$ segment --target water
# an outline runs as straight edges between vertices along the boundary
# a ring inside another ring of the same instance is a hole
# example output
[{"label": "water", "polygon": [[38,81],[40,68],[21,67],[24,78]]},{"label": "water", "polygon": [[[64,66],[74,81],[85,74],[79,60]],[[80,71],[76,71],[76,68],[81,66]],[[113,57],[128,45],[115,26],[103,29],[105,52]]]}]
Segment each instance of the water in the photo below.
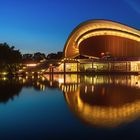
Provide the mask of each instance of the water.
[{"label": "water", "polygon": [[0,79],[0,138],[4,140],[15,139],[13,140],[30,139],[36,139],[40,140],[47,139],[96,139],[100,140],[102,139],[106,140],[115,139],[140,139],[140,132],[139,134],[140,126],[140,76],[126,75],[111,75],[113,76],[97,75],[90,76],[82,75],[45,75],[38,77],[22,77],[10,79],[4,77]]}]

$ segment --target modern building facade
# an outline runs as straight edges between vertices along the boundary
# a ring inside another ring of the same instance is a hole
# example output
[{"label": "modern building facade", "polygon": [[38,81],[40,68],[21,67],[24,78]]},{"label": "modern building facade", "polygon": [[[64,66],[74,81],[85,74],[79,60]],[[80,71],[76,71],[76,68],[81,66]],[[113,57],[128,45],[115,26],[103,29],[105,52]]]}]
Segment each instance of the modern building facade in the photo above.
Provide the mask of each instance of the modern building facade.
[{"label": "modern building facade", "polygon": [[99,71],[116,72],[139,72],[140,70],[140,31],[133,28],[116,22],[105,20],[92,20],[82,23],[74,29],[68,38],[64,47],[64,60],[61,61],[61,65],[53,71],[74,72],[81,72],[94,71],[101,72]]},{"label": "modern building facade", "polygon": [[99,58],[100,57],[102,53],[108,53],[112,55],[114,57],[140,57],[140,31],[122,24],[110,21],[104,20],[91,20],[81,24],[73,30],[73,31],[70,35],[65,45],[64,50],[64,54],[66,58],[74,58],[77,56],[81,55],[95,57]]}]

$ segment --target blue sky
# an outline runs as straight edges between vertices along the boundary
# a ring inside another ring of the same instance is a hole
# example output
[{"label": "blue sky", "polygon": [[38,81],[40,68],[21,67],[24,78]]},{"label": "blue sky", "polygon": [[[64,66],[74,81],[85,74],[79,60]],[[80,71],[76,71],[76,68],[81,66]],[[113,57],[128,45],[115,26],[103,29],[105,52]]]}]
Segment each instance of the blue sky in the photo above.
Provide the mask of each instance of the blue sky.
[{"label": "blue sky", "polygon": [[84,21],[91,19],[107,19],[117,21],[134,27],[140,30],[140,4],[139,0],[0,0],[0,42],[6,42],[10,45],[13,45],[23,53],[32,53],[38,51],[43,52],[47,54],[53,52],[62,51],[67,38],[72,30],[79,24]]}]

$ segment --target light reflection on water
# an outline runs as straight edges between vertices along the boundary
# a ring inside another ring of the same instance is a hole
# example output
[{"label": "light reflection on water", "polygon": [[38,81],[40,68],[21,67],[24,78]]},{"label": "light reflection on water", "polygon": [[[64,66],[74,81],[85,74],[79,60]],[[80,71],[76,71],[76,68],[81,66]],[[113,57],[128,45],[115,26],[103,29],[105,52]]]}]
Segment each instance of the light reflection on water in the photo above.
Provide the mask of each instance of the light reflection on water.
[{"label": "light reflection on water", "polygon": [[121,124],[130,122],[140,117],[140,76],[128,75],[119,76],[121,75],[106,76],[104,75],[97,76],[75,75],[61,75],[59,76],[58,75],[51,77],[47,77],[51,80],[55,81],[59,81],[59,87],[64,93],[66,101],[71,110],[75,113],[78,118],[82,120],[82,121],[94,126],[101,127],[115,127]]},{"label": "light reflection on water", "polygon": [[74,75],[46,75],[39,77],[26,77],[24,78],[20,77],[17,79],[8,80],[4,79],[1,79],[0,84],[1,91],[5,92],[4,94],[0,94],[0,101],[6,102],[9,98],[13,98],[14,95],[18,95],[22,88],[23,87],[31,87],[33,86],[35,90],[44,90],[48,87],[49,88],[60,88],[64,93],[66,101],[73,112],[81,119],[89,124],[96,125],[101,127],[108,126],[110,127],[118,125],[124,122],[128,122],[133,120],[140,116],[140,76],[129,75],[117,76],[115,75],[111,76],[99,75],[94,76],[78,75],[72,74]]},{"label": "light reflection on water", "polygon": [[[54,100],[55,97],[53,93],[58,91],[65,97],[60,101],[64,100],[68,106],[65,107],[72,112],[77,120],[80,120],[80,124],[91,126],[94,128],[101,128],[108,129],[117,128],[135,121],[140,118],[140,76],[134,75],[107,75],[109,76],[103,75],[80,75],[73,74],[69,75],[47,75],[35,77],[34,76],[30,77],[28,76],[9,79],[7,78],[0,78],[0,108],[3,102],[5,106],[11,102],[15,102],[15,97],[20,97],[24,90],[26,89],[27,92],[34,92],[33,89],[40,94],[45,93],[49,90],[52,95],[48,95],[52,98],[48,101],[46,97],[41,98],[40,103],[46,101],[46,106],[49,102],[49,106],[53,102],[52,106],[54,106],[58,99]],[[65,123],[68,118],[70,123],[72,118],[66,115],[66,109],[63,113],[58,117],[67,116],[66,120],[63,119],[63,122],[60,122],[63,127],[67,127]],[[26,101],[29,96],[26,96],[24,100],[23,106],[25,106]],[[50,107],[49,111],[54,111],[53,114],[57,114],[56,109],[52,110]],[[42,120],[42,125],[46,123],[47,119]],[[34,103],[38,109],[40,104]],[[47,112],[46,118],[51,113]],[[53,117],[52,122],[57,121]],[[41,126],[41,128],[45,128],[48,126]],[[54,123],[54,128],[57,127]],[[78,123],[78,128],[81,127]],[[31,108],[34,110],[33,105]],[[35,96],[30,98],[36,98]],[[18,102],[17,106],[20,104]],[[51,97],[53,94],[53,98]],[[64,106],[61,108],[65,108]]]}]

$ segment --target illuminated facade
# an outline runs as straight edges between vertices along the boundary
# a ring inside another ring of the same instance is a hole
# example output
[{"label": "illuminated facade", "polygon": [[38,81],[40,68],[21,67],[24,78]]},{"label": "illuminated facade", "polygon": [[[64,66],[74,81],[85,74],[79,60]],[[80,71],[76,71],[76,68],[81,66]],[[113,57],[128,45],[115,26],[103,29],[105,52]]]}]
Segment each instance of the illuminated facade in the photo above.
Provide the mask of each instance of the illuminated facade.
[{"label": "illuminated facade", "polygon": [[73,31],[70,35],[65,45],[64,50],[64,54],[66,58],[74,58],[77,56],[82,55],[94,57],[100,57],[101,53],[109,53],[114,57],[140,57],[140,31],[122,24],[110,21],[104,20],[91,20],[81,24],[73,30]]},{"label": "illuminated facade", "polygon": [[[140,72],[140,31],[122,24],[111,21],[105,20],[92,20],[85,22],[76,27],[70,35],[67,40],[64,48],[64,57],[65,57],[62,63],[59,67],[58,71],[69,72],[89,72],[93,71],[102,72]],[[80,58],[83,57],[82,59]]]}]

